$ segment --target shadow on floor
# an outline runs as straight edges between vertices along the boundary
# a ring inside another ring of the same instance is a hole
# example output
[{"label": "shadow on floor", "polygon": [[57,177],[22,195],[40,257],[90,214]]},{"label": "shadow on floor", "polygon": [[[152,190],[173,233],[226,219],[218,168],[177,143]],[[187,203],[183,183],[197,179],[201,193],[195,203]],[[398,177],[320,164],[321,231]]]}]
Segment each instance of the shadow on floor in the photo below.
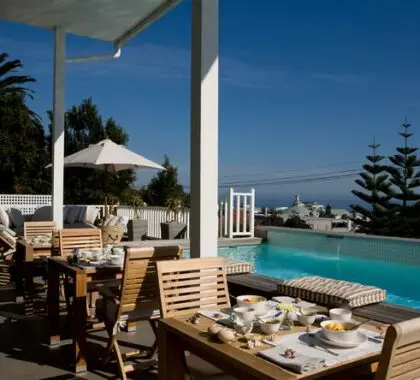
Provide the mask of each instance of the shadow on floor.
[{"label": "shadow on floor", "polygon": [[[52,348],[47,344],[48,330],[48,322],[46,316],[38,315],[16,321],[9,321],[1,317],[1,313],[19,312],[20,305],[8,303],[0,305],[0,380],[26,380],[31,379],[48,380],[117,379],[117,365],[112,360],[105,368],[102,364],[106,339],[105,331],[96,331],[88,333],[88,372],[76,375],[72,371],[70,366],[72,354],[71,340],[64,341],[57,348]],[[131,350],[137,344],[150,346],[155,339],[148,323],[139,322],[136,333],[121,333],[120,345],[123,352]],[[229,377],[221,376],[218,369],[191,355],[187,359],[195,380],[210,379],[224,380]],[[157,370],[141,371],[130,372],[127,377],[131,379],[158,380]]]}]

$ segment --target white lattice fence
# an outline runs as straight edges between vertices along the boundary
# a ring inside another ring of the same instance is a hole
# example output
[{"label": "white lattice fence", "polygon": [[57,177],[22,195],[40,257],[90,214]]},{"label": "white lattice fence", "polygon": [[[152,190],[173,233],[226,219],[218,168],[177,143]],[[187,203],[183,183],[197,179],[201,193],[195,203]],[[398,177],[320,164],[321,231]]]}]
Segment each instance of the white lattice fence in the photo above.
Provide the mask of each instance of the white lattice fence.
[{"label": "white lattice fence", "polygon": [[43,206],[51,206],[52,202],[52,195],[24,194],[0,194],[0,206],[5,206],[15,208],[21,211],[23,215],[32,215],[35,211],[37,209]]}]

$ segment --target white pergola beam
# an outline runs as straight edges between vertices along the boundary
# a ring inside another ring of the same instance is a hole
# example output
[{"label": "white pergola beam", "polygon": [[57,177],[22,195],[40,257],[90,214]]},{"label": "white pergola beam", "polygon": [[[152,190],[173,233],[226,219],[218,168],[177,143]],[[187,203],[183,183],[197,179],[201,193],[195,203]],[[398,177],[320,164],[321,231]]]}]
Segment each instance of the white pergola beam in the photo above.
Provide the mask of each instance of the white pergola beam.
[{"label": "white pergola beam", "polygon": [[190,237],[191,257],[206,257],[217,256],[218,222],[217,218],[218,208],[218,76],[218,0],[192,0],[192,41],[191,64],[191,161],[190,169],[191,183],[191,230]]},{"label": "white pergola beam", "polygon": [[56,224],[58,229],[63,228],[63,209],[64,187],[64,103],[65,81],[65,38],[66,32],[58,26],[55,28],[54,51],[54,69],[53,92],[53,122],[52,133],[53,153],[52,176],[53,183],[52,196],[52,217]]}]

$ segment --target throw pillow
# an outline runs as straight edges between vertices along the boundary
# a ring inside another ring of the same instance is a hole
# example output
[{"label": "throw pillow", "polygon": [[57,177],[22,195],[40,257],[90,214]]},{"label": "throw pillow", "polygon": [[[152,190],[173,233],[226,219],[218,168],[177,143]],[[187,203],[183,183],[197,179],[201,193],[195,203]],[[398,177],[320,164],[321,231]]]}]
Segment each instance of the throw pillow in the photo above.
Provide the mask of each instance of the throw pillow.
[{"label": "throw pillow", "polygon": [[32,217],[31,221],[47,221],[51,220],[52,212],[52,207],[50,206],[43,206],[37,209]]},{"label": "throw pillow", "polygon": [[63,222],[64,224],[68,223],[68,219],[69,213],[71,209],[71,206],[64,206],[63,213]]},{"label": "throw pillow", "polygon": [[82,218],[83,223],[85,223],[94,224],[98,216],[99,212],[100,211],[98,207],[94,206],[87,206],[85,210],[84,211],[83,220]]},{"label": "throw pillow", "polygon": [[9,208],[7,211],[14,228],[22,228],[24,224],[25,220],[23,215],[22,215],[21,211],[15,208]]},{"label": "throw pillow", "polygon": [[118,217],[114,215],[108,215],[105,220],[104,222],[104,226],[115,226],[118,220]]},{"label": "throw pillow", "polygon": [[11,227],[10,224],[10,219],[8,214],[4,208],[0,207],[0,223],[6,227],[8,228]]},{"label": "throw pillow", "polygon": [[68,224],[72,224],[75,223],[78,218],[80,211],[79,206],[71,206],[71,208],[68,215],[67,220]]},{"label": "throw pillow", "polygon": [[127,216],[119,216],[117,221],[116,225],[119,225],[125,227],[127,226],[129,219],[129,217]]}]

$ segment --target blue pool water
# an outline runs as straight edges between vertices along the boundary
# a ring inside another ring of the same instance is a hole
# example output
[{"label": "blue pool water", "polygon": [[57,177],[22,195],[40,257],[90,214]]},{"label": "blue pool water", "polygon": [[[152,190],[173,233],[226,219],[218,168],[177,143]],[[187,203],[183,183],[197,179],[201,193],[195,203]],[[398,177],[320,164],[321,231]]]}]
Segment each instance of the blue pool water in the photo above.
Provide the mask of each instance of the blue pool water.
[{"label": "blue pool water", "polygon": [[368,285],[374,285],[387,290],[388,297],[387,302],[420,309],[420,266],[389,261],[384,261],[367,257],[362,258],[336,253],[290,248],[275,244],[262,244],[255,246],[243,246],[219,248],[219,256],[225,256],[235,259],[245,260],[254,263],[256,273],[278,278],[287,279],[308,275],[316,275],[343,280],[357,282]]}]

